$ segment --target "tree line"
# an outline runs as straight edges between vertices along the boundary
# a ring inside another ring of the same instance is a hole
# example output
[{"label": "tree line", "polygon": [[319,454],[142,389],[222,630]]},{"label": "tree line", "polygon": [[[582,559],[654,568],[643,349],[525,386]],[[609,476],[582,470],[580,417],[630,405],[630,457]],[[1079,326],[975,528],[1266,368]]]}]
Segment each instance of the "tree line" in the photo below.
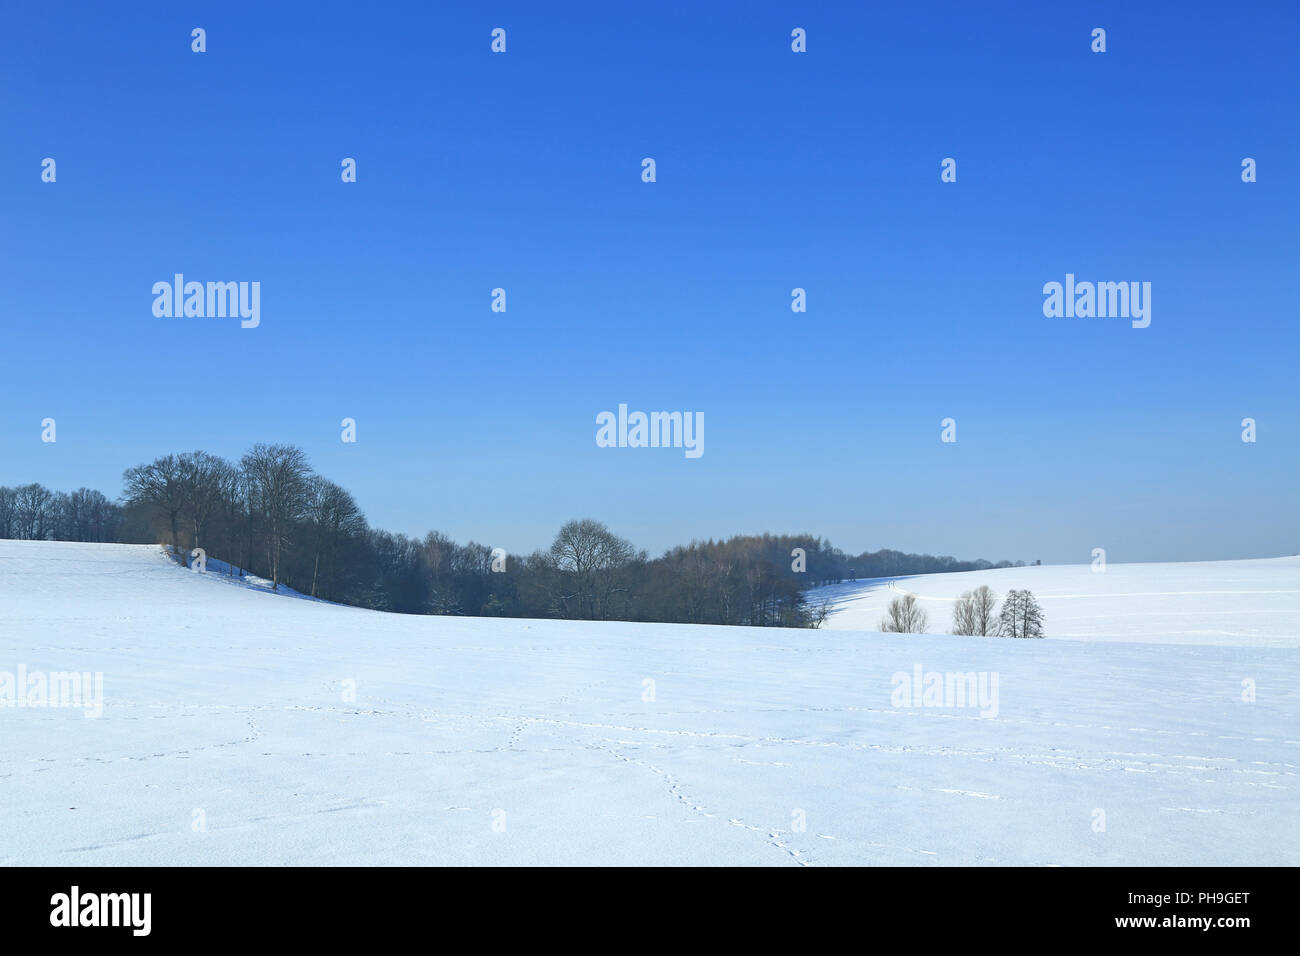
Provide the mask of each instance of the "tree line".
[{"label": "tree line", "polygon": [[123,519],[123,509],[100,492],[85,488],[69,493],[50,491],[38,483],[11,488],[0,486],[0,538],[27,540],[56,540],[98,542],[118,542]]},{"label": "tree line", "polygon": [[549,546],[525,555],[508,555],[476,541],[461,544],[434,530],[421,538],[372,528],[351,493],[313,471],[302,449],[290,445],[257,443],[235,462],[201,451],[166,455],[126,470],[118,502],[85,488],[65,495],[36,485],[0,489],[0,538],[166,544],[183,563],[197,549],[224,561],[226,575],[252,574],[311,596],[361,607],[406,613],[801,627],[820,625],[828,609],[808,605],[806,591],[819,585],[853,579],[1013,566],[886,550],[848,554],[811,535],[741,535],[723,540],[694,541],[653,558],[593,518],[566,522]]}]

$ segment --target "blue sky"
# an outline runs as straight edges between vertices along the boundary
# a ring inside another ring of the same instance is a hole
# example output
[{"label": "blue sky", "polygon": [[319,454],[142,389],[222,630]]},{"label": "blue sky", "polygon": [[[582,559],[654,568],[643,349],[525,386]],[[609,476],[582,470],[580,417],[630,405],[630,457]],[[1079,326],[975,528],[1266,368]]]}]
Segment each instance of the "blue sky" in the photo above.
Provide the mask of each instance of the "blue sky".
[{"label": "blue sky", "polygon": [[[199,448],[235,458],[255,440],[299,443],[320,471],[353,491],[373,525],[414,534],[436,529],[517,552],[544,545],[567,518],[593,515],[652,552],[692,538],[769,531],[821,533],[848,551],[882,547],[984,558],[1084,562],[1101,546],[1112,562],[1273,556],[1300,551],[1297,303],[1300,7],[1278,4],[897,4],[684,4],[312,5],[308,14],[249,3],[10,6],[0,36],[0,227],[5,355],[0,383],[0,481],[119,492],[122,469],[168,452]],[[679,450],[597,448],[595,415],[618,406],[703,412],[706,454],[690,461]],[[1042,286],[1070,272],[1082,280],[1152,282],[1152,325],[1135,330],[1123,319],[1044,318]],[[261,282],[261,327],[244,330],[235,319],[155,318],[151,286],[179,272],[194,280]],[[492,28],[507,29],[507,53],[489,52]],[[790,52],[792,28],[807,29],[808,53]],[[357,419],[358,443],[340,442],[342,418]],[[940,183],[942,158],[957,159],[958,182]],[[1257,159],[1258,183],[1241,183],[1240,161]],[[790,311],[791,288],[807,289],[808,312]],[[342,158],[357,159],[358,182],[340,182]],[[1090,52],[1092,28],[1107,29],[1107,53]],[[1258,442],[1240,441],[1242,418],[1258,420]],[[494,287],[506,288],[508,312],[489,311]],[[207,30],[207,53],[190,52],[194,26]],[[57,160],[57,183],[41,183],[42,158]],[[57,420],[57,443],[39,441],[44,417]],[[957,420],[957,443],[939,441],[944,417]],[[657,183],[640,181],[645,156],[657,160]]]}]

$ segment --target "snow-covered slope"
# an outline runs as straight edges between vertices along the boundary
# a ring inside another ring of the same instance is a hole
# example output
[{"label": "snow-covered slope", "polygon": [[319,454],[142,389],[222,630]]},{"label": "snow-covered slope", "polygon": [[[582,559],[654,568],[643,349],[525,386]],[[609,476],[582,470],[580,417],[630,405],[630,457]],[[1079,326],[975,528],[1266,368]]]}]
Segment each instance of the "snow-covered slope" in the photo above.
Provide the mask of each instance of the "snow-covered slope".
[{"label": "snow-covered slope", "polygon": [[[1293,649],[977,639],[813,631],[400,616],[288,599],[187,572],[148,547],[0,541],[0,672],[102,671],[103,717],[88,719],[80,708],[0,708],[0,864],[571,864],[1300,864],[1300,667]],[[895,676],[916,669],[997,676],[996,717],[970,707],[894,706]]]},{"label": "snow-covered slope", "polygon": [[1300,648],[1300,556],[1269,559],[1205,562],[1106,565],[1104,573],[1087,565],[1041,566],[848,582],[810,591],[809,602],[832,601],[833,612],[824,627],[847,630],[876,630],[890,601],[906,592],[914,593],[929,619],[928,633],[949,633],[955,599],[964,592],[986,584],[1001,598],[1012,588],[1032,590],[1046,614],[1046,637],[1075,640],[1283,647]]}]

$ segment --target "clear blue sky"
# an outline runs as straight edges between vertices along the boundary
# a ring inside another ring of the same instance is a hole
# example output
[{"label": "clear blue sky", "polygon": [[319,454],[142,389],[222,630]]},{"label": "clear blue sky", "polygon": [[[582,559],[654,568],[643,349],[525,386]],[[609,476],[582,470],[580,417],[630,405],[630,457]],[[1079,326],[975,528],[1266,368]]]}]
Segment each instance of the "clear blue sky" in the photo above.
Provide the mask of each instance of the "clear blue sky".
[{"label": "clear blue sky", "polygon": [[[893,4],[492,4],[310,4],[9,4],[0,33],[0,229],[4,357],[0,379],[0,481],[121,492],[121,470],[164,453],[199,448],[235,458],[255,440],[300,443],[318,470],[353,491],[374,526],[420,534],[433,528],[519,553],[544,544],[569,517],[595,516],[651,552],[697,537],[768,531],[821,533],[846,550],[885,547],[997,559],[1085,562],[1102,546],[1111,562],[1269,556],[1300,551],[1300,326],[1297,312],[1300,8],[1295,3]],[[596,447],[596,414],[618,406],[704,412],[706,454]],[[178,272],[190,279],[260,281],[261,327],[244,331],[236,319],[154,318],[151,285]],[[1096,281],[1151,281],[1152,326],[1138,331],[1121,319],[1044,318],[1042,285],[1070,273]],[[359,442],[340,442],[341,418],[357,419]],[[340,182],[342,157],[358,160],[358,183]],[[492,28],[507,29],[507,54],[489,52]],[[940,183],[942,158],[958,160],[958,182]],[[808,53],[790,52],[792,28],[807,29]],[[490,312],[490,290],[507,289],[508,312]],[[790,312],[793,287],[807,289],[808,313]],[[1258,443],[1240,441],[1242,418],[1258,420]],[[1240,161],[1257,159],[1258,183],[1241,183]],[[957,443],[939,442],[942,418],[957,420]],[[1107,29],[1107,53],[1090,52],[1092,28]],[[42,418],[57,419],[57,443],[40,442]],[[207,53],[190,52],[194,26],[207,29]],[[658,182],[640,181],[645,156],[657,159]],[[45,156],[57,160],[57,183],[40,182]]]}]

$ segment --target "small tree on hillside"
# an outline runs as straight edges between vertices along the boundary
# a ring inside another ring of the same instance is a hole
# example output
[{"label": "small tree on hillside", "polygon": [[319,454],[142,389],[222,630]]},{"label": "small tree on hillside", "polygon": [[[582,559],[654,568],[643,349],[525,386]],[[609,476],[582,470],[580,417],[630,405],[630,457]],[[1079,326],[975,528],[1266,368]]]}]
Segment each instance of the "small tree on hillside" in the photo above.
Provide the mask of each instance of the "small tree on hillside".
[{"label": "small tree on hillside", "polygon": [[1018,638],[1044,638],[1044,615],[1032,593],[1027,590],[1011,590],[1004,601],[999,619],[1000,633],[1004,636]]},{"label": "small tree on hillside", "polygon": [[806,611],[808,627],[820,628],[830,617],[834,609],[833,602],[827,597],[814,604],[807,607]]},{"label": "small tree on hillside", "polygon": [[893,599],[888,608],[886,616],[881,620],[880,629],[884,632],[907,633],[924,633],[928,623],[926,612],[918,605],[914,594],[906,594],[901,597]]}]

